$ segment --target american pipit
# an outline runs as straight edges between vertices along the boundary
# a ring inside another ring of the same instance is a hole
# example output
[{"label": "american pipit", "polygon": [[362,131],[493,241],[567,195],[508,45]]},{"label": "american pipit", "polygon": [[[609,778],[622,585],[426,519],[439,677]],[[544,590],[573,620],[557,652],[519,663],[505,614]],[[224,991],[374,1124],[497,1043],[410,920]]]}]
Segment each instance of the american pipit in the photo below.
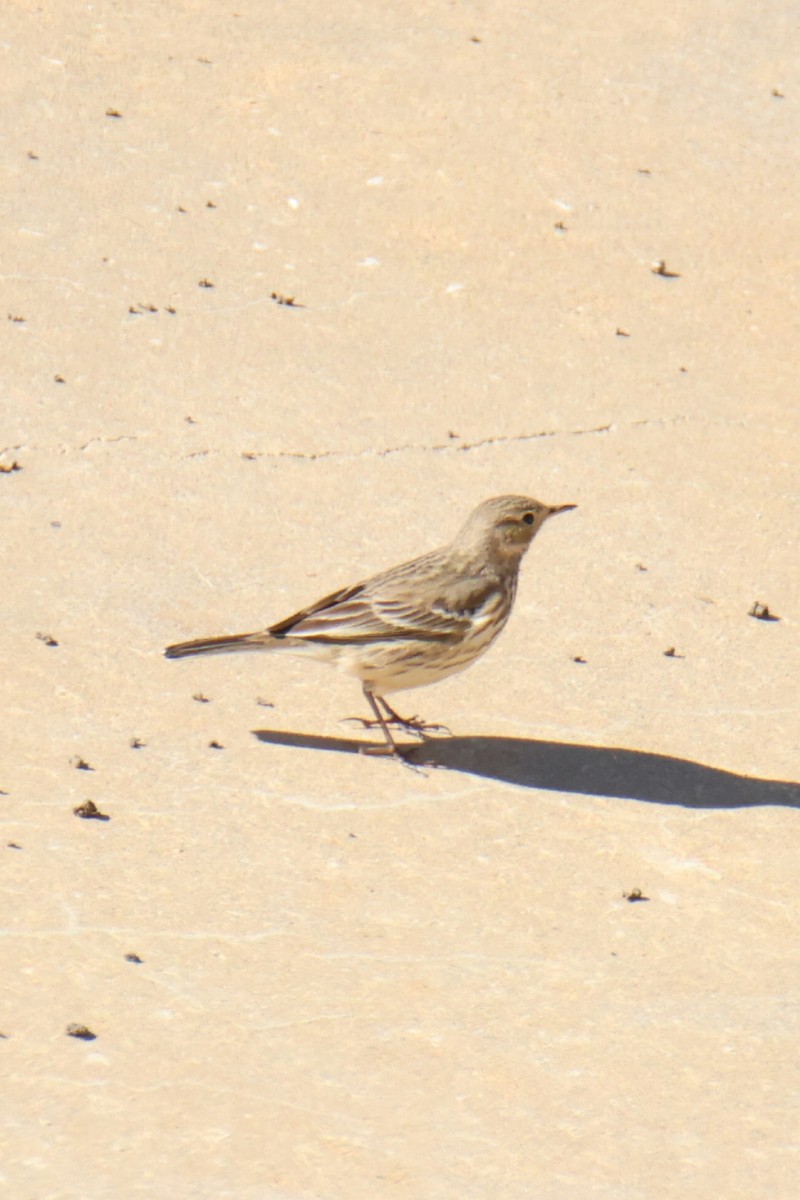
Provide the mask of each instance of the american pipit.
[{"label": "american pipit", "polygon": [[503,496],[484,501],[472,514],[451,544],[338,591],[286,619],[258,632],[196,640],[169,646],[164,653],[168,658],[249,650],[280,651],[329,663],[358,678],[387,743],[372,752],[400,754],[389,728],[390,724],[422,735],[428,727],[417,718],[405,721],[385,702],[387,693],[430,685],[466,668],[485,652],[505,626],[513,606],[521,560],[539,529],[550,516],[576,507],[571,504],[550,507],[526,496]]}]

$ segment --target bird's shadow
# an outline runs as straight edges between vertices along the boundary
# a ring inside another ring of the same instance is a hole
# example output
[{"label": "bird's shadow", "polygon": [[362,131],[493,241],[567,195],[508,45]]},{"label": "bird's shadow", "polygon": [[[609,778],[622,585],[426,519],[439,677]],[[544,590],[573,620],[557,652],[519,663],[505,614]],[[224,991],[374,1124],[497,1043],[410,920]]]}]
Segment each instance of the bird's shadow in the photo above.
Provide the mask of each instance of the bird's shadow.
[{"label": "bird's shadow", "polygon": [[[800,807],[800,783],[744,776],[693,761],[644,751],[504,737],[476,736],[437,738],[404,749],[404,757],[411,767],[444,768],[531,788],[617,798],[699,809],[728,809],[763,806]],[[352,739],[260,729],[252,732],[262,742],[281,746],[348,753],[364,753],[365,743]]]}]

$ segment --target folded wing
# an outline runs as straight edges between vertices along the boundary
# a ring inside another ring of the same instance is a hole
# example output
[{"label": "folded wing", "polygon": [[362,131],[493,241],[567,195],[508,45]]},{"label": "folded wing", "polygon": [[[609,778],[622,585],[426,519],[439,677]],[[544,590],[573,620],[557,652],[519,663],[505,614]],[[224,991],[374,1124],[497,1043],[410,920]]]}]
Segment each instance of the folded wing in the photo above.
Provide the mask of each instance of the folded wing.
[{"label": "folded wing", "polygon": [[479,577],[444,582],[437,587],[435,579],[410,580],[398,573],[399,577],[374,580],[335,592],[317,603],[272,626],[268,631],[274,637],[292,636],[328,644],[350,644],[378,640],[399,640],[410,637],[437,642],[459,641],[485,610],[487,615],[499,599],[497,582]]}]

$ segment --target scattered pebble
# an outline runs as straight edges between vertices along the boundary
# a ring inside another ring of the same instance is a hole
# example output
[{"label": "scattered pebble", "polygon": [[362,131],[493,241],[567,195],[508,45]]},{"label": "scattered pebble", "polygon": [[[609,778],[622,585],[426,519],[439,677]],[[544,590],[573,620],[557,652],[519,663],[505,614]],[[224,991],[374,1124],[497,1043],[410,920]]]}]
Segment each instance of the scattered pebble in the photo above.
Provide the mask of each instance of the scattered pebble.
[{"label": "scattered pebble", "polygon": [[756,600],[747,614],[758,620],[776,622],[782,619],[770,611],[769,606]]},{"label": "scattered pebble", "polygon": [[70,1023],[67,1027],[65,1033],[69,1036],[80,1040],[91,1041],[96,1039],[97,1035],[90,1030],[87,1026],[76,1023]]},{"label": "scattered pebble", "polygon": [[651,268],[653,274],[666,278],[681,278],[680,274],[669,269],[666,264],[665,260],[660,260],[656,265]]},{"label": "scattered pebble", "polygon": [[289,307],[302,308],[306,306],[297,302],[294,296],[285,296],[287,295],[273,291],[270,298],[275,301],[278,305]]},{"label": "scattered pebble", "polygon": [[73,808],[73,813],[77,816],[83,819],[93,819],[103,821],[109,821],[110,817],[99,810],[93,800],[88,799],[81,804]]}]

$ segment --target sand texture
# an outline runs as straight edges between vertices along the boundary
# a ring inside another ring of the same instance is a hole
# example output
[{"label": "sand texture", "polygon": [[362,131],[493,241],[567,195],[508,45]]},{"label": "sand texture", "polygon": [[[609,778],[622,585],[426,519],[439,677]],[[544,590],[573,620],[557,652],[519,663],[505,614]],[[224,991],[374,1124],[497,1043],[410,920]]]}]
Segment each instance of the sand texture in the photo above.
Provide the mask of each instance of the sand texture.
[{"label": "sand texture", "polygon": [[[800,60],[794,5],[696,0],[552,4],[183,0],[134,4],[11,1],[3,12],[2,392],[0,396],[2,924],[0,1190],[12,1200],[785,1200],[797,1196],[798,1062],[800,463],[797,302]],[[525,559],[515,611],[499,643],[469,672],[395,702],[451,729],[417,751],[420,770],[358,753],[376,734],[343,719],[368,714],[356,682],[315,665],[263,654],[166,661],[168,642],[261,628],[336,588],[448,541],[475,503],[506,492],[579,507],[547,525]]]}]

